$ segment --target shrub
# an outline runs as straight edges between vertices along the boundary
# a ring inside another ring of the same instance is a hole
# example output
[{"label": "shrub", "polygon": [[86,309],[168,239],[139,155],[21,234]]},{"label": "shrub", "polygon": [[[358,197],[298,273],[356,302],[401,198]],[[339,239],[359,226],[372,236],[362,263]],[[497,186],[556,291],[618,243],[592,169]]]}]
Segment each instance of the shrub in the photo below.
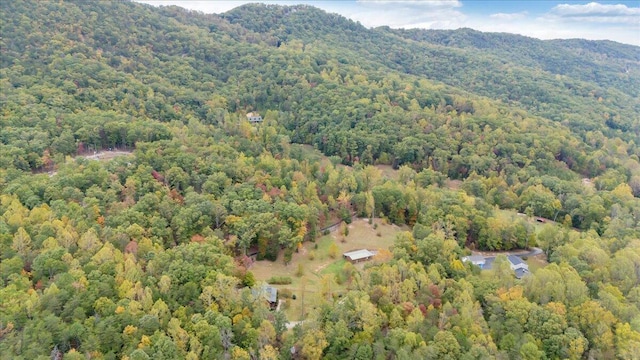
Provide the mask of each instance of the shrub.
[{"label": "shrub", "polygon": [[303,276],[304,272],[304,267],[302,263],[299,263],[296,272],[296,276],[300,277]]},{"label": "shrub", "polygon": [[314,260],[316,256],[316,252],[314,251],[310,251],[308,254],[308,259],[310,260]]},{"label": "shrub", "polygon": [[270,284],[281,285],[287,285],[292,283],[292,279],[290,277],[284,276],[273,276],[266,281]]},{"label": "shrub", "polygon": [[250,271],[247,271],[245,274],[243,281],[243,284],[246,286],[251,287],[255,285],[256,281],[254,274]]},{"label": "shrub", "polygon": [[278,295],[280,298],[287,299],[292,297],[292,295],[293,295],[291,290],[287,288],[285,288],[279,290]]},{"label": "shrub", "polygon": [[331,259],[336,259],[338,255],[339,251],[338,247],[333,241],[329,247],[328,252],[329,257],[333,258]]}]

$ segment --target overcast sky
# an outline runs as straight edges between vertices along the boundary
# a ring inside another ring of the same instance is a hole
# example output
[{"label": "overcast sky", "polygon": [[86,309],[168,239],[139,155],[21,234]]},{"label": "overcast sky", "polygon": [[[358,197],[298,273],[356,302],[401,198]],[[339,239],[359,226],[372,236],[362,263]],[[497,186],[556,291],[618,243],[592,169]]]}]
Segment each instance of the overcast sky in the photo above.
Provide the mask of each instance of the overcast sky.
[{"label": "overcast sky", "polygon": [[519,1],[505,0],[484,1],[474,0],[372,0],[316,1],[303,0],[295,1],[190,1],[168,0],[138,0],[141,2],[156,5],[177,5],[182,7],[207,13],[221,13],[246,3],[259,2],[274,4],[291,5],[303,3],[312,5],[330,12],[337,13],[371,27],[386,25],[395,28],[453,29],[467,27],[482,31],[515,33],[542,39],[573,38],[582,38],[596,40],[606,39],[640,46],[640,0],[628,1],[601,1],[597,2],[542,0]]}]

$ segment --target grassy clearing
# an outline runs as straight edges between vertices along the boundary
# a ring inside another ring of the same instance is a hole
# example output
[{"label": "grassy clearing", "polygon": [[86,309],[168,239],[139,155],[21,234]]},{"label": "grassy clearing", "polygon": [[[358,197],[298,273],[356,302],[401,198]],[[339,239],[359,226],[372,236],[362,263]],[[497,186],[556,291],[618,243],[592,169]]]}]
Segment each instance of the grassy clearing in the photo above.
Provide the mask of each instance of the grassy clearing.
[{"label": "grassy clearing", "polygon": [[398,171],[394,169],[391,165],[375,165],[375,167],[381,171],[382,177],[386,179],[397,180],[398,178]]},{"label": "grassy clearing", "polygon": [[527,258],[526,262],[529,266],[530,273],[534,273],[538,270],[548,265],[548,260],[547,262],[546,257],[543,253],[539,255]]},{"label": "grassy clearing", "polygon": [[320,271],[321,274],[338,274],[344,267],[347,262],[346,260],[342,259],[340,259],[330,264]]},{"label": "grassy clearing", "polygon": [[543,223],[536,220],[536,217],[529,217],[523,214],[521,215],[515,210],[500,209],[495,212],[497,217],[498,216],[504,220],[509,221],[514,221],[517,219],[523,219],[534,228],[535,233],[538,234],[543,228],[547,224],[556,225],[556,223],[551,220],[547,220]]},{"label": "grassy clearing", "polygon": [[461,180],[446,179],[445,182],[445,187],[451,190],[458,190],[461,188],[462,182]]},{"label": "grassy clearing", "polygon": [[[289,289],[296,296],[297,300],[285,299],[288,304],[284,309],[289,321],[301,320],[302,308],[302,288],[304,288],[304,305],[306,314],[319,303],[323,279],[323,275],[340,273],[346,262],[342,257],[343,252],[360,249],[368,249],[372,250],[387,249],[393,244],[397,233],[409,228],[383,223],[381,219],[374,219],[378,226],[376,230],[368,223],[368,219],[355,219],[349,226],[349,234],[345,237],[338,231],[320,238],[314,243],[310,242],[304,243],[300,250],[293,255],[292,262],[288,265],[284,265],[282,253],[276,262],[264,261],[255,262],[250,269],[258,281],[266,281],[273,276],[289,276],[292,280],[292,284],[286,285],[273,285],[280,289]],[[332,293],[345,291],[345,286],[334,283],[330,285]],[[329,250],[333,243],[337,246],[338,252],[335,258],[329,257]],[[303,269],[303,276],[299,278],[296,274],[300,263]]]},{"label": "grassy clearing", "polygon": [[325,166],[330,162],[329,158],[316,149],[312,145],[298,144],[291,144],[291,151],[299,151],[302,155],[302,157],[308,160],[312,163],[319,162],[321,166]]}]

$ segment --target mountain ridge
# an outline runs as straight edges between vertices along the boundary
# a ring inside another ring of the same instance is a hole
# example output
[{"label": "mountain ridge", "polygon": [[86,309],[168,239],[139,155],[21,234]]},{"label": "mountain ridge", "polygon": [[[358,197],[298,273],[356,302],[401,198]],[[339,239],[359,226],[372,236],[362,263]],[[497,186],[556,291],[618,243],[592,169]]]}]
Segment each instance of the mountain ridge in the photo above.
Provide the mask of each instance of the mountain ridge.
[{"label": "mountain ridge", "polygon": [[[611,72],[626,61],[624,47],[612,65],[599,65],[598,50],[587,54],[589,47],[618,49],[617,44],[535,43],[550,49],[543,59],[491,50],[490,42],[509,37],[489,34],[483,48],[444,46],[388,28],[371,29],[310,7],[246,6],[221,16],[127,2],[49,2],[16,0],[0,2],[0,300],[0,337],[0,357],[15,359],[341,359],[532,359],[631,358],[640,352],[640,159],[636,97]],[[530,269],[519,280],[506,256],[497,256],[488,270],[467,262],[471,250],[510,252],[536,245],[544,252],[517,263]],[[600,77],[559,75],[534,64],[566,63],[573,70],[581,53]],[[340,255],[360,247],[380,251],[368,263],[354,266]],[[470,43],[480,34],[446,33]],[[279,305],[261,296],[277,287]],[[301,320],[293,330],[287,328],[288,320]],[[246,118],[249,113],[260,114],[261,122]],[[634,84],[635,72],[625,75]]]}]

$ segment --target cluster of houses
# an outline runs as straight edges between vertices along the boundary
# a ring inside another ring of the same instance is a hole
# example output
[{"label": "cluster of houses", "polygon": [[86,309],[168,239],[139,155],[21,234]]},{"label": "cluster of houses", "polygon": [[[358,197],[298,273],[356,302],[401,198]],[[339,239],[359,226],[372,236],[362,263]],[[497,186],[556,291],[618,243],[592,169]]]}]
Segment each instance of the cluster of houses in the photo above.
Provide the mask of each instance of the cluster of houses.
[{"label": "cluster of houses", "polygon": [[[263,286],[253,289],[254,296],[263,298],[269,304],[272,309],[276,309],[278,304],[278,289],[265,283]],[[507,259],[516,278],[520,279],[529,274],[529,269],[527,264],[521,257],[514,255],[508,255]],[[343,258],[354,264],[370,260],[377,254],[377,251],[362,249],[343,253]],[[491,269],[496,256],[485,257],[481,255],[472,255],[461,258],[463,262],[468,262],[484,270]]]},{"label": "cluster of houses", "polygon": [[[278,303],[278,289],[268,284],[263,285],[252,290],[253,295],[257,298],[261,298],[267,302],[272,310],[276,310]],[[343,256],[346,260],[352,263],[358,263],[370,260],[378,253],[374,250],[361,249],[344,253]],[[257,256],[257,250],[256,253]]]},{"label": "cluster of houses", "polygon": [[[522,260],[519,256],[513,255],[508,255],[507,258],[510,264],[511,269],[514,271],[516,278],[520,279],[528,274],[529,272],[528,264]],[[491,269],[495,258],[495,256],[487,257],[480,255],[473,255],[469,256],[462,257],[462,262],[469,262],[479,267],[484,270]]]},{"label": "cluster of houses", "polygon": [[[374,250],[361,249],[343,253],[343,258],[354,264],[370,260],[378,253]],[[508,255],[507,258],[511,268],[514,272],[515,276],[520,279],[529,273],[529,268],[527,263],[520,257],[516,255]],[[480,255],[472,255],[461,258],[463,262],[469,262],[485,270],[491,269],[496,256],[487,257]]]}]

